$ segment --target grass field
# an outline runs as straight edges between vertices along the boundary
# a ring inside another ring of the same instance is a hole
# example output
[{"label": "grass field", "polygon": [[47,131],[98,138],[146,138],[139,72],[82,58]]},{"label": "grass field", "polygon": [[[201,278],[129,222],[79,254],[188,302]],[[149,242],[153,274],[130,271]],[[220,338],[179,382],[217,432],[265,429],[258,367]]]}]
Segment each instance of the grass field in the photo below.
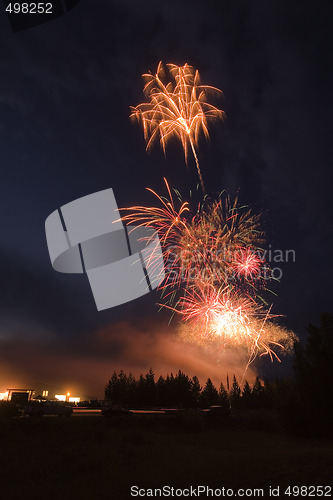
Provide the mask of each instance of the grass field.
[{"label": "grass field", "polygon": [[164,416],[136,416],[128,418],[78,417],[69,418],[47,417],[37,420],[25,418],[0,421],[0,469],[1,481],[0,498],[5,500],[18,499],[67,499],[71,498],[90,499],[130,499],[130,485],[144,487],[161,487],[165,485],[180,487],[203,484],[213,487],[252,488],[285,487],[289,485],[330,485],[333,475],[333,443],[288,438],[276,429],[273,416],[262,414],[232,419],[226,422],[218,420],[208,422],[196,415],[169,418]]}]

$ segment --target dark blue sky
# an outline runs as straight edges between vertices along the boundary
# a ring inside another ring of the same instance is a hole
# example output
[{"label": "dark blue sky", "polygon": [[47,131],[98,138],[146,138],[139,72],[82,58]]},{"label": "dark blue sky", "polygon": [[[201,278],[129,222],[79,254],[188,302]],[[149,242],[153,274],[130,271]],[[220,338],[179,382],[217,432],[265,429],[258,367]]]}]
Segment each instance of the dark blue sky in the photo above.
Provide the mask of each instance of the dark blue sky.
[{"label": "dark blue sky", "polygon": [[[21,379],[33,382],[47,376],[47,368],[38,372],[35,358],[28,359],[18,346],[24,341],[42,357],[52,347],[57,363],[62,364],[61,346],[68,345],[71,352],[91,353],[95,332],[124,320],[134,323],[157,322],[167,329],[167,318],[157,315],[157,294],[100,314],[96,310],[87,280],[82,276],[63,275],[52,271],[45,241],[44,224],[46,217],[59,206],[81,196],[109,187],[113,187],[119,207],[149,202],[145,186],[162,190],[162,176],[185,194],[195,179],[186,170],[181,149],[175,145],[168,151],[166,161],[158,146],[147,155],[141,129],[129,122],[129,107],[142,101],[142,73],[156,68],[158,60],[180,64],[187,62],[199,70],[202,82],[222,89],[225,97],[218,103],[225,111],[227,120],[212,127],[210,143],[201,142],[199,150],[200,161],[208,192],[215,193],[225,188],[262,213],[268,242],[275,249],[295,249],[297,262],[282,265],[283,276],[280,284],[276,286],[275,313],[285,315],[284,324],[305,339],[307,323],[319,321],[320,312],[331,311],[332,177],[332,41],[331,18],[323,4],[316,7],[308,2],[260,1],[152,2],[83,0],[67,15],[41,26],[13,34],[5,14],[0,16],[1,68],[0,99],[0,134],[2,229],[0,236],[0,277],[1,281],[0,324],[0,348],[5,380],[23,366]],[[113,358],[121,361],[123,353],[115,348],[110,356],[110,374]],[[104,348],[93,348],[96,364]],[[100,377],[101,388],[107,381]]]}]

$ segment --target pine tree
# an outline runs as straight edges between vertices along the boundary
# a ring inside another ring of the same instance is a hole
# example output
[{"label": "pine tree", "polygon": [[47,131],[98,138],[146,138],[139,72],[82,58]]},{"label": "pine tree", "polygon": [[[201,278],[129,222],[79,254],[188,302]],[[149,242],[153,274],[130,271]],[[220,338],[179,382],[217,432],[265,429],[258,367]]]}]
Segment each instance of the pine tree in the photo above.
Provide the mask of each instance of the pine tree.
[{"label": "pine tree", "polygon": [[130,371],[128,378],[127,400],[127,403],[131,405],[135,404],[138,402],[137,385],[136,381],[131,372]]},{"label": "pine tree", "polygon": [[105,398],[114,404],[118,404],[125,405],[128,401],[130,382],[125,372],[122,369],[117,376],[115,370],[105,389]]},{"label": "pine tree", "polygon": [[218,404],[222,406],[224,408],[229,408],[230,406],[230,404],[228,394],[222,382],[220,385],[220,388],[218,394]]},{"label": "pine tree", "polygon": [[264,405],[264,390],[260,380],[258,376],[257,375],[252,391],[253,408],[262,408]]},{"label": "pine tree", "polygon": [[151,367],[144,377],[140,376],[140,386],[142,400],[143,404],[147,405],[152,406],[156,404],[156,394],[155,377],[152,369]]},{"label": "pine tree", "polygon": [[167,405],[166,400],[165,390],[166,386],[166,382],[162,375],[161,375],[158,380],[156,384],[156,396],[157,404],[160,406],[165,406]]},{"label": "pine tree", "polygon": [[165,382],[165,393],[164,391],[165,397],[165,405],[168,406],[173,406],[175,405],[174,398],[174,377],[172,373],[169,375],[171,376],[167,375]]},{"label": "pine tree", "polygon": [[195,408],[197,408],[199,404],[200,394],[202,389],[198,378],[197,376],[193,376],[192,381],[191,388],[191,392],[192,406]]},{"label": "pine tree", "polygon": [[118,377],[116,371],[114,371],[108,383],[105,388],[105,399],[110,402],[112,402],[116,399],[117,395],[116,389],[117,385]]},{"label": "pine tree", "polygon": [[190,407],[192,402],[191,393],[191,388],[192,384],[188,376],[184,374],[180,369],[177,375],[176,375],[174,383],[175,389],[175,403],[180,407]]},{"label": "pine tree", "polygon": [[308,426],[308,433],[312,428],[312,433],[318,435],[333,434],[331,421],[333,412],[333,387],[332,383],[333,365],[333,315],[324,312],[321,317],[321,322],[319,327],[310,324],[308,327],[308,336],[305,348],[298,342],[295,343],[295,355],[294,368],[296,376],[296,382],[295,399],[297,401],[300,417],[304,421],[304,426]]},{"label": "pine tree", "polygon": [[242,402],[242,407],[247,409],[251,408],[252,404],[252,397],[253,399],[252,391],[248,382],[246,381],[244,385],[241,398]]},{"label": "pine tree", "polygon": [[205,386],[202,392],[201,391],[200,400],[201,406],[206,407],[210,406],[215,405],[218,403],[218,393],[210,378],[208,378]]},{"label": "pine tree", "polygon": [[125,372],[121,370],[118,375],[117,391],[118,393],[118,402],[123,405],[127,403],[128,393],[129,386],[128,379]]},{"label": "pine tree", "polygon": [[235,375],[234,375],[233,379],[233,383],[230,394],[230,399],[231,407],[236,409],[240,407],[241,405],[241,390]]}]

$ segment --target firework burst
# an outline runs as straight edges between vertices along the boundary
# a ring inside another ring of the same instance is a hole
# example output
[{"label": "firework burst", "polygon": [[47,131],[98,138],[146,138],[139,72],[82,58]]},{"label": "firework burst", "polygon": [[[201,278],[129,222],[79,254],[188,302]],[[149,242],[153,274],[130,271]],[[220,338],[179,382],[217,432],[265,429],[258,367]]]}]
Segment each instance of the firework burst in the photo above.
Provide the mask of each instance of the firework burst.
[{"label": "firework burst", "polygon": [[[171,189],[164,178],[167,194],[163,196],[148,188],[157,201],[157,206],[138,206],[127,208],[122,220],[135,226],[151,227],[158,233],[163,249],[166,276],[160,287],[163,306],[181,318],[180,337],[219,352],[229,349],[241,349],[247,351],[248,359],[244,374],[252,361],[259,355],[268,355],[271,359],[278,358],[274,348],[287,352],[295,338],[294,334],[276,325],[270,308],[261,296],[261,292],[267,290],[266,283],[270,278],[269,267],[264,260],[261,246],[264,242],[264,235],[260,228],[260,216],[256,215],[246,206],[239,206],[237,198],[232,201],[224,191],[214,201],[206,197],[195,207],[183,199],[178,191]],[[211,121],[224,118],[224,112],[208,102],[210,94],[221,93],[220,89],[200,84],[199,72],[187,64],[180,66],[168,64],[165,69],[160,61],[155,74],[144,74],[145,84],[144,91],[148,101],[131,108],[131,117],[142,124],[148,150],[157,139],[165,154],[168,141],[176,137],[182,144],[186,163],[192,150],[203,193],[205,190],[197,153],[200,134],[209,139],[208,125]]]},{"label": "firework burst", "polygon": [[206,201],[197,205],[195,210],[191,209],[189,202],[183,201],[179,193],[171,190],[165,178],[167,196],[161,196],[152,190],[148,189],[156,198],[160,206],[136,206],[122,210],[130,213],[123,216],[122,220],[128,223],[153,228],[157,231],[163,246],[164,259],[167,270],[167,278],[161,286],[165,297],[175,299],[175,289],[186,289],[195,288],[204,283],[209,283],[218,288],[225,286],[232,288],[246,275],[246,279],[254,291],[260,285],[259,274],[264,262],[257,257],[255,252],[259,250],[263,240],[263,233],[260,229],[260,217],[254,214],[246,207],[239,207],[237,199],[232,201],[225,191],[219,195],[218,199],[210,203]]},{"label": "firework burst", "polygon": [[168,141],[175,137],[180,140],[183,148],[186,164],[188,161],[190,147],[196,163],[198,175],[204,192],[204,184],[197,154],[198,141],[201,134],[209,139],[208,123],[213,120],[224,118],[224,112],[208,102],[208,95],[215,93],[222,93],[218,88],[200,84],[199,72],[189,65],[179,66],[172,64],[167,64],[167,73],[164,69],[161,61],[155,74],[150,73],[142,75],[145,81],[144,92],[150,101],[131,108],[131,117],[140,122],[143,128],[148,151],[154,141],[158,139],[165,154]]},{"label": "firework burst", "polygon": [[172,191],[164,178],[167,193],[164,197],[150,189],[160,206],[137,206],[121,210],[129,213],[121,217],[123,221],[137,226],[152,227],[158,232],[162,245],[166,271],[166,278],[159,287],[163,301],[161,305],[181,317],[180,337],[203,346],[211,348],[218,352],[228,349],[245,349],[248,354],[247,367],[259,354],[280,360],[274,349],[278,349],[287,352],[293,342],[293,334],[275,324],[272,319],[271,309],[263,306],[264,301],[257,291],[267,290],[266,281],[261,279],[261,274],[264,267],[267,280],[267,263],[258,255],[265,238],[260,228],[260,217],[256,215],[246,206],[239,206],[236,198],[233,202],[226,192],[222,192],[216,200],[209,202],[207,198],[193,210],[188,202],[183,200],[178,191]]},{"label": "firework burst", "polygon": [[241,247],[235,252],[233,261],[232,266],[238,278],[243,278],[247,281],[251,281],[253,279],[258,279],[260,275],[261,264],[261,260],[257,252],[252,248],[243,248]]},{"label": "firework burst", "polygon": [[265,310],[252,299],[241,295],[227,288],[217,290],[212,286],[205,284],[197,290],[187,291],[179,304],[179,312],[182,316],[184,325],[181,329],[182,336],[190,340],[203,345],[210,345],[217,349],[236,348],[247,349],[249,357],[249,365],[258,355],[269,355],[271,359],[275,358],[280,360],[273,348],[277,347],[284,350],[288,350],[290,346],[290,335],[271,321],[275,316],[271,314],[270,309]]}]

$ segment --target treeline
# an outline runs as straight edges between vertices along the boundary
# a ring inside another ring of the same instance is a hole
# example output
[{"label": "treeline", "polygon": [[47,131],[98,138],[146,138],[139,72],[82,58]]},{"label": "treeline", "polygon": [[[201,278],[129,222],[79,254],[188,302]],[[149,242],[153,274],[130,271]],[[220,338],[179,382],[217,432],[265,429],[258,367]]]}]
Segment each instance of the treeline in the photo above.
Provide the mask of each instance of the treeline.
[{"label": "treeline", "polygon": [[181,371],[175,375],[171,374],[165,378],[161,376],[156,382],[152,368],[146,375],[141,375],[137,381],[131,374],[127,375],[122,371],[113,374],[105,389],[105,398],[113,403],[128,406],[149,406],[195,408],[199,407],[203,408],[213,405],[229,406],[234,409],[274,408],[280,424],[285,430],[293,434],[315,437],[333,438],[333,428],[332,423],[333,405],[333,315],[325,312],[321,317],[320,326],[308,325],[308,337],[305,344],[296,342],[294,348],[294,376],[287,380],[279,380],[273,383],[262,384],[258,378],[252,387],[247,383],[241,388],[235,376],[228,392],[222,383],[217,389],[209,378],[202,388],[196,375],[191,378]]},{"label": "treeline", "polygon": [[281,418],[286,428],[294,434],[328,438],[333,438],[333,428],[332,424],[333,406],[333,315],[329,313],[322,313],[320,326],[308,325],[308,336],[305,346],[296,341],[294,348],[294,376],[293,383],[286,395],[284,403],[281,409]]},{"label": "treeline", "polygon": [[180,370],[176,375],[170,374],[165,377],[161,376],[155,382],[155,376],[152,367],[146,374],[141,375],[137,381],[131,373],[127,376],[125,372],[121,370],[118,374],[114,372],[105,389],[105,399],[114,404],[125,406],[147,406],[189,408],[206,408],[212,405],[220,405],[224,407],[241,408],[265,408],[272,406],[275,393],[282,391],[279,383],[263,385],[258,377],[252,388],[247,381],[242,389],[235,376],[228,392],[222,382],[217,389],[209,377],[206,383],[202,388],[197,375],[191,378]]}]

